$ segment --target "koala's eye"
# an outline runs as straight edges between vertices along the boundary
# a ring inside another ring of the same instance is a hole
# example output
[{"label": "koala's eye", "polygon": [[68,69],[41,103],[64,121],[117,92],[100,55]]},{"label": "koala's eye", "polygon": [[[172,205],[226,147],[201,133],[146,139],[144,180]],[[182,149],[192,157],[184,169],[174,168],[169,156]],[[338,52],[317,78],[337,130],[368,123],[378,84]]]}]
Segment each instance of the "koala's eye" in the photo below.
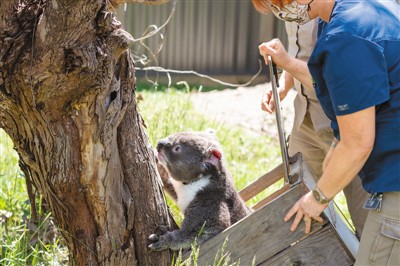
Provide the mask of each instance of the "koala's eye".
[{"label": "koala's eye", "polygon": [[182,150],[181,149],[180,145],[177,145],[173,147],[173,151],[174,153],[178,153]]}]

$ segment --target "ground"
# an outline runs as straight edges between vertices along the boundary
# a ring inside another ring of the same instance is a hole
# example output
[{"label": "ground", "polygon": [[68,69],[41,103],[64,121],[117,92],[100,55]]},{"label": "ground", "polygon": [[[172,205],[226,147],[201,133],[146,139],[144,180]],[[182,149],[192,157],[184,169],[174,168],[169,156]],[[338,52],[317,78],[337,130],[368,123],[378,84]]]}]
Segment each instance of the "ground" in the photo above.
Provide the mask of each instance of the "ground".
[{"label": "ground", "polygon": [[[190,96],[196,110],[205,114],[216,121],[230,125],[241,127],[254,134],[266,134],[274,137],[278,139],[278,132],[275,113],[269,114],[261,110],[261,101],[263,93],[268,89],[271,83],[266,83],[250,87],[239,87],[235,89],[227,89],[218,91],[195,93]],[[292,90],[281,104],[286,136],[290,133],[292,127],[294,111],[293,108],[293,100],[297,92]]]}]

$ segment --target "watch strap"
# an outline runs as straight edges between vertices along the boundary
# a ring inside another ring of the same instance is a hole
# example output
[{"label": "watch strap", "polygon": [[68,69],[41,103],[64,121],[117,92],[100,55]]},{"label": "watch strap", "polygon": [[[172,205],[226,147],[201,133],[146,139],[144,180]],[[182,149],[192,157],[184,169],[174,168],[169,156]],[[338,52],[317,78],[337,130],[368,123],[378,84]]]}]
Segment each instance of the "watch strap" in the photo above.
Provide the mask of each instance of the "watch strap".
[{"label": "watch strap", "polygon": [[312,195],[315,201],[316,201],[321,204],[325,204],[330,202],[332,200],[328,198],[327,198],[321,190],[316,186],[312,191]]}]

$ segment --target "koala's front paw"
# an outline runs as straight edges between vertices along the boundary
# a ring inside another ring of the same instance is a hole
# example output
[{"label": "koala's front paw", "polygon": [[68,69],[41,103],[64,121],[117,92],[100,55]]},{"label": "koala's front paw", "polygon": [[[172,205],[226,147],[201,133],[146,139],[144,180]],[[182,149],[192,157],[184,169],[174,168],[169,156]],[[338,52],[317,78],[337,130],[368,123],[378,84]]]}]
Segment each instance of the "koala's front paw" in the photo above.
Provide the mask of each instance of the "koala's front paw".
[{"label": "koala's front paw", "polygon": [[168,231],[168,226],[164,225],[158,225],[156,229],[156,232],[158,235],[162,235],[167,233]]},{"label": "koala's front paw", "polygon": [[155,234],[151,234],[148,238],[148,242],[150,243],[148,246],[148,248],[154,251],[161,251],[169,248],[168,244],[165,237],[163,235],[169,234],[168,233],[168,226],[164,225],[158,225],[156,229],[156,233]]},{"label": "koala's front paw", "polygon": [[163,237],[156,234],[153,234],[148,237],[148,241],[152,244],[148,245],[148,248],[154,251],[161,251],[167,249],[168,249],[168,247]]}]

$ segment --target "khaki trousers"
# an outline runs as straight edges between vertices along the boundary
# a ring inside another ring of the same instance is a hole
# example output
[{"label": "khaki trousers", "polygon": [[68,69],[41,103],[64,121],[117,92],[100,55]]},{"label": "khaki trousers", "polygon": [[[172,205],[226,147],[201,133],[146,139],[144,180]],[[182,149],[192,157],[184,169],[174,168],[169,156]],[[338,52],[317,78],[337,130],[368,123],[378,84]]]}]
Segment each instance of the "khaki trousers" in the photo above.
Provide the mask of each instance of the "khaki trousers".
[{"label": "khaki trousers", "polygon": [[[315,132],[311,119],[310,114],[307,112],[301,125],[298,131],[293,128],[289,141],[289,155],[292,156],[298,152],[302,153],[304,159],[306,160],[317,179],[321,178],[322,172],[322,165],[325,157],[331,146],[333,138],[333,133],[330,129],[318,132]],[[368,214],[368,211],[363,208],[365,202],[369,195],[362,187],[361,180],[357,175],[353,180],[343,191],[346,199],[351,218],[356,229],[357,236],[360,237]]]},{"label": "khaki trousers", "polygon": [[384,193],[380,212],[374,210],[370,210],[368,216],[361,239],[355,265],[357,266],[372,265],[380,266],[385,265],[391,265],[396,266],[400,265],[400,192],[392,192],[388,193]]}]

